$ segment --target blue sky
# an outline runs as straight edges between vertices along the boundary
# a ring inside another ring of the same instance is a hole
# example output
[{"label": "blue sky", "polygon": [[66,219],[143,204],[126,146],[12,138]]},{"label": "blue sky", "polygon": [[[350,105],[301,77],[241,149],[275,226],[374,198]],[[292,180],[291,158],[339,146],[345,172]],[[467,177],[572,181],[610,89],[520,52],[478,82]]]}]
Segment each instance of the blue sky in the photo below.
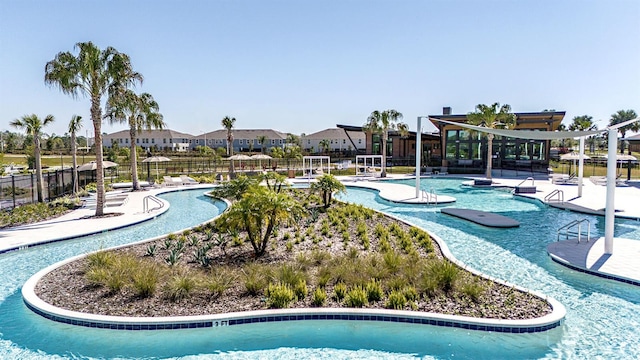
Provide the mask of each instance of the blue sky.
[{"label": "blue sky", "polygon": [[[578,115],[591,115],[602,129],[616,110],[633,109],[640,114],[640,0],[593,1],[589,0],[389,1],[291,1],[159,1],[16,1],[0,0],[0,130],[11,130],[9,122],[25,114],[54,115],[57,121],[44,132],[63,134],[73,113],[85,117],[84,129],[91,130],[88,99],[74,99],[44,84],[44,66],[60,51],[72,51],[76,42],[92,41],[102,49],[109,45],[131,56],[134,68],[146,78],[138,90],[153,94],[169,128],[195,135],[221,128],[220,120],[227,115],[237,118],[236,128],[270,128],[297,134],[314,132],[339,124],[362,125],[373,110],[395,109],[404,114],[404,120],[415,131],[417,115],[440,114],[443,106],[451,106],[454,113],[469,113],[478,104],[507,103],[516,113],[552,109],[567,111],[565,122]],[[124,125],[102,126],[106,133],[124,129]]]}]

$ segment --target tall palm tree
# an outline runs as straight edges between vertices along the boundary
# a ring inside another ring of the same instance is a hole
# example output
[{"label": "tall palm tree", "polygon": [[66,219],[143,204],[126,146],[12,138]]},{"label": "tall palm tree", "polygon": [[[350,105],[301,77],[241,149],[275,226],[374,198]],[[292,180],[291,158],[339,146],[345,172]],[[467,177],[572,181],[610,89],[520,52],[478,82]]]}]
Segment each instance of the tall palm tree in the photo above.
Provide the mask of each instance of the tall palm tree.
[{"label": "tall palm tree", "polygon": [[[613,114],[612,114],[610,119],[609,126],[615,125],[623,122],[637,118],[638,116],[634,110],[620,110]],[[622,138],[624,138],[627,131],[631,131],[636,132],[640,131],[640,122],[636,122],[631,124],[618,128],[618,132],[620,133]],[[624,152],[624,143],[622,140],[620,143],[620,151],[622,155]]]},{"label": "tall palm tree", "polygon": [[129,126],[132,185],[134,190],[140,190],[137,171],[137,151],[136,140],[137,134],[141,133],[143,129],[149,130],[154,129],[163,129],[166,124],[163,121],[163,116],[159,112],[159,106],[151,94],[145,93],[138,95],[133,91],[128,89],[116,96],[110,97],[107,106],[107,112],[105,118],[109,119],[111,124],[116,122],[125,123]]},{"label": "tall palm tree", "polygon": [[56,86],[64,93],[75,98],[81,94],[90,98],[91,103],[90,112],[94,130],[94,135],[97,169],[96,184],[97,182],[96,216],[102,216],[105,200],[104,185],[102,135],[101,129],[102,121],[102,99],[104,95],[113,96],[122,92],[127,88],[143,81],[142,75],[134,71],[128,55],[119,52],[112,46],[102,50],[91,42],[82,42],[75,45],[78,50],[77,57],[69,52],[59,52],[54,59],[48,62],[45,67],[45,83],[50,86]]},{"label": "tall palm tree", "polygon": [[43,191],[43,181],[41,164],[40,145],[41,130],[45,126],[54,121],[53,115],[47,115],[43,120],[33,113],[32,115],[24,115],[22,118],[13,120],[10,125],[16,128],[25,130],[26,134],[32,137],[34,149],[35,164],[37,187],[37,196],[38,202],[44,202]]},{"label": "tall palm tree", "polygon": [[78,115],[73,115],[69,123],[68,128],[71,138],[70,142],[72,153],[72,158],[73,169],[72,171],[73,185],[72,189],[74,195],[77,193],[79,189],[78,179],[77,162],[77,151],[76,134],[82,127],[82,117]]},{"label": "tall palm tree", "polygon": [[386,177],[386,159],[388,135],[389,130],[394,130],[398,128],[398,126],[407,126],[403,123],[398,122],[404,117],[401,113],[393,109],[381,112],[377,110],[372,112],[368,118],[363,128],[364,130],[373,134],[378,134],[382,135],[382,152],[381,177]]},{"label": "tall palm tree", "polygon": [[264,153],[265,151],[265,145],[268,138],[264,135],[261,135],[257,136],[257,138],[258,143],[261,145],[261,153]]},{"label": "tall palm tree", "polygon": [[[233,141],[234,139],[232,130],[233,130],[236,120],[237,119],[226,116],[221,121],[222,126],[227,130],[227,155],[232,157],[233,153]],[[234,173],[234,166],[233,161],[230,161],[229,173]]]},{"label": "tall palm tree", "polygon": [[[476,111],[468,114],[467,119],[469,124],[481,126],[490,129],[512,129],[516,123],[516,116],[511,113],[511,108],[509,105],[505,104],[501,106],[498,102],[491,105],[480,104],[476,106]],[[488,132],[487,137],[487,162],[486,179],[492,179],[492,143],[494,135]]]}]

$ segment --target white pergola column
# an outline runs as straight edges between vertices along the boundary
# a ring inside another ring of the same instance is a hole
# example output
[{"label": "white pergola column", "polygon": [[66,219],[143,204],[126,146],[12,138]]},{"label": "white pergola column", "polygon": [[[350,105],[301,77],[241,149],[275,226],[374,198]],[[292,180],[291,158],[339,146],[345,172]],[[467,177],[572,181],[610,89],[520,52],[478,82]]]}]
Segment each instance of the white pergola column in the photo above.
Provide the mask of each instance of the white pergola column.
[{"label": "white pergola column", "polygon": [[617,129],[608,129],[608,146],[607,169],[606,207],[605,210],[605,245],[604,254],[613,254],[613,243],[615,219],[615,203],[614,199],[615,195],[617,158],[616,159],[617,147]]},{"label": "white pergola column", "polygon": [[420,192],[421,170],[421,118],[419,115],[417,118],[416,142],[416,172],[415,170],[416,178],[416,198],[420,198]]},{"label": "white pergola column", "polygon": [[578,181],[578,197],[582,197],[582,194],[583,183],[584,157],[585,137],[580,137],[579,140],[579,154]]}]

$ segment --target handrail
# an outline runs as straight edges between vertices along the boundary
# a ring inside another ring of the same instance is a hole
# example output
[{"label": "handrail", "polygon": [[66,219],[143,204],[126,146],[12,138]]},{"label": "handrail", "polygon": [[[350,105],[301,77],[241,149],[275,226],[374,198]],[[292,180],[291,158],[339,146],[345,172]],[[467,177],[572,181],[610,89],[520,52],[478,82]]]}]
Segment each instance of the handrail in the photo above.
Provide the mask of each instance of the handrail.
[{"label": "handrail", "polygon": [[[587,242],[589,242],[590,237],[590,221],[585,218],[578,220],[574,220],[565,225],[561,227],[557,230],[557,241],[560,241],[560,236],[562,231],[564,231],[565,240],[568,240],[570,234],[577,234],[578,243],[580,243],[582,232],[581,227],[583,222],[587,222]],[[573,227],[578,226],[578,231],[575,233],[569,232]]]},{"label": "handrail", "polygon": [[533,177],[529,177],[527,178],[517,185],[516,186],[516,187],[521,185],[527,181],[531,180],[531,185],[533,186],[535,185],[534,180],[534,178]]},{"label": "handrail", "polygon": [[564,203],[564,194],[563,190],[557,189],[556,189],[544,197],[544,201],[546,202],[550,202],[554,198],[552,197],[557,196],[558,199],[555,201]]},{"label": "handrail", "polygon": [[[153,210],[160,209],[164,207],[164,202],[152,195],[149,195],[144,197],[143,202],[143,212],[147,213]],[[149,205],[149,201],[152,201],[159,205],[159,207],[150,208]]]},{"label": "handrail", "polygon": [[432,188],[431,187],[430,192],[427,192],[424,190],[421,191],[422,200],[423,202],[426,196],[427,201],[426,199],[427,204],[432,204],[432,203],[437,205],[438,203],[437,195],[434,189]]}]

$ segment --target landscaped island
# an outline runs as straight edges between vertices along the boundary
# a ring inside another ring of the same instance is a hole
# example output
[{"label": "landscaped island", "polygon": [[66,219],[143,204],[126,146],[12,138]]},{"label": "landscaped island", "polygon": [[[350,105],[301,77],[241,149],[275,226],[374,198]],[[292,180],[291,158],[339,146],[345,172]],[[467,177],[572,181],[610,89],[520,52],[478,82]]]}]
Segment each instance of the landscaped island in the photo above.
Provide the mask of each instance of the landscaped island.
[{"label": "landscaped island", "polygon": [[[548,302],[532,294],[476,276],[445,259],[436,243],[424,231],[358,205],[331,202],[321,186],[316,188],[325,196],[316,196],[312,189],[289,189],[277,186],[257,187],[245,179],[233,180],[225,192],[237,202],[216,221],[183,233],[170,235],[163,239],[109,251],[101,251],[62,266],[43,277],[36,286],[36,294],[44,301],[61,308],[80,312],[105,315],[144,317],[204,315],[272,308],[341,307],[385,308],[499,319],[533,319],[552,313]],[[255,203],[262,197],[271,197],[270,205],[262,208]]]}]

